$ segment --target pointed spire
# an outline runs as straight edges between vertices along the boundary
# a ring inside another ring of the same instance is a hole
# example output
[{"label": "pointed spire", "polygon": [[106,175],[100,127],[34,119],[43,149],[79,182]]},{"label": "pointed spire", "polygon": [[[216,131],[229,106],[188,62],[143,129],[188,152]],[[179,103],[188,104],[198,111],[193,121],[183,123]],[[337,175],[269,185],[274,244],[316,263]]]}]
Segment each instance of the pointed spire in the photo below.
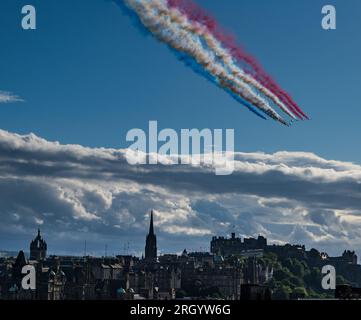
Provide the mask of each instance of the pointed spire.
[{"label": "pointed spire", "polygon": [[150,221],[149,232],[146,238],[145,255],[145,260],[149,262],[154,262],[157,258],[157,245],[156,236],[154,232],[153,219],[153,210],[151,210]]},{"label": "pointed spire", "polygon": [[153,219],[153,210],[151,210],[151,215],[150,224],[149,231],[149,235],[154,235]]},{"label": "pointed spire", "polygon": [[40,228],[38,228],[38,237],[40,237]]}]

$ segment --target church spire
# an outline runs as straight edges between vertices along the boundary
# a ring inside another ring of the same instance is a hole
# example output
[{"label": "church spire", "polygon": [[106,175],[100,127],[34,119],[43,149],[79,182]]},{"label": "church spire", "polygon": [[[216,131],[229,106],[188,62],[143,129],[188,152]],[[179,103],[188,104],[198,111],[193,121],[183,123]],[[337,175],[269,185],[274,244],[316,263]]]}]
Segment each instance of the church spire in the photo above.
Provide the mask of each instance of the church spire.
[{"label": "church spire", "polygon": [[153,210],[151,210],[150,226],[149,229],[149,235],[154,235],[153,219]]},{"label": "church spire", "polygon": [[151,212],[150,221],[149,232],[146,238],[145,255],[145,260],[148,262],[155,262],[157,258],[157,245],[156,236],[154,232],[153,219],[153,209]]}]

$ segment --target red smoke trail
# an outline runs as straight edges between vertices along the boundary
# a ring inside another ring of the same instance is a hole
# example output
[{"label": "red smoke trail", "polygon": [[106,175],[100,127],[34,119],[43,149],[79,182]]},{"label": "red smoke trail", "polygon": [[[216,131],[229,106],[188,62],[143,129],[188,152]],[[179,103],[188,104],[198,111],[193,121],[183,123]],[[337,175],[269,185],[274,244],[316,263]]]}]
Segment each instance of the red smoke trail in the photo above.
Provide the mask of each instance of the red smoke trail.
[{"label": "red smoke trail", "polygon": [[188,17],[192,21],[197,22],[203,25],[227,48],[234,58],[240,61],[243,61],[251,67],[255,74],[249,70],[245,70],[246,73],[251,74],[258,81],[272,92],[279,97],[281,101],[287,105],[293,113],[301,119],[303,118],[310,119],[298,106],[293,100],[291,96],[287,93],[267,74],[254,57],[244,52],[244,50],[238,46],[233,36],[229,35],[222,31],[217,22],[217,21],[191,0],[167,0],[170,7],[176,8]]}]

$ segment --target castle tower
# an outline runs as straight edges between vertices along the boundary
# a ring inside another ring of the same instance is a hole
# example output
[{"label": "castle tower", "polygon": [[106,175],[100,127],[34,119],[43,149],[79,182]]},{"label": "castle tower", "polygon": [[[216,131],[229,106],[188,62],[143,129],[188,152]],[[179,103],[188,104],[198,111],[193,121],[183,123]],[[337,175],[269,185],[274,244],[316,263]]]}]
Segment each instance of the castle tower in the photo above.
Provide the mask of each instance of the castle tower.
[{"label": "castle tower", "polygon": [[148,262],[155,262],[157,258],[157,252],[156,235],[154,234],[153,219],[153,211],[151,211],[150,223],[149,232],[146,238],[145,255],[145,260]]},{"label": "castle tower", "polygon": [[30,260],[39,260],[37,261],[44,260],[46,257],[47,245],[45,241],[41,236],[40,231],[40,229],[38,229],[38,233],[36,238],[31,242],[30,247]]}]

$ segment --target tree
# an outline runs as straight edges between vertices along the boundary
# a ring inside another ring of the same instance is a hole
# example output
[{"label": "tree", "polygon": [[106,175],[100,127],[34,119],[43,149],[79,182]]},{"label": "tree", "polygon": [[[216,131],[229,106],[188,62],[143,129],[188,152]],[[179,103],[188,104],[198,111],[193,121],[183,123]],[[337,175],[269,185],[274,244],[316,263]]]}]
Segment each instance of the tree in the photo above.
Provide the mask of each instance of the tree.
[{"label": "tree", "polygon": [[276,289],[273,295],[273,298],[277,300],[288,300],[290,299],[290,295],[292,291],[290,287],[284,285]]},{"label": "tree", "polygon": [[297,287],[302,287],[304,284],[304,282],[302,278],[292,275],[289,279],[290,282],[294,288]]},{"label": "tree", "polygon": [[292,294],[294,298],[304,298],[308,297],[308,295],[307,290],[303,287],[297,287],[293,290]]},{"label": "tree", "polygon": [[296,276],[303,278],[305,273],[305,268],[303,263],[295,259],[293,262],[293,266],[292,271]]},{"label": "tree", "polygon": [[336,284],[338,285],[349,284],[351,283],[347,280],[341,275],[337,275],[336,278]]}]

